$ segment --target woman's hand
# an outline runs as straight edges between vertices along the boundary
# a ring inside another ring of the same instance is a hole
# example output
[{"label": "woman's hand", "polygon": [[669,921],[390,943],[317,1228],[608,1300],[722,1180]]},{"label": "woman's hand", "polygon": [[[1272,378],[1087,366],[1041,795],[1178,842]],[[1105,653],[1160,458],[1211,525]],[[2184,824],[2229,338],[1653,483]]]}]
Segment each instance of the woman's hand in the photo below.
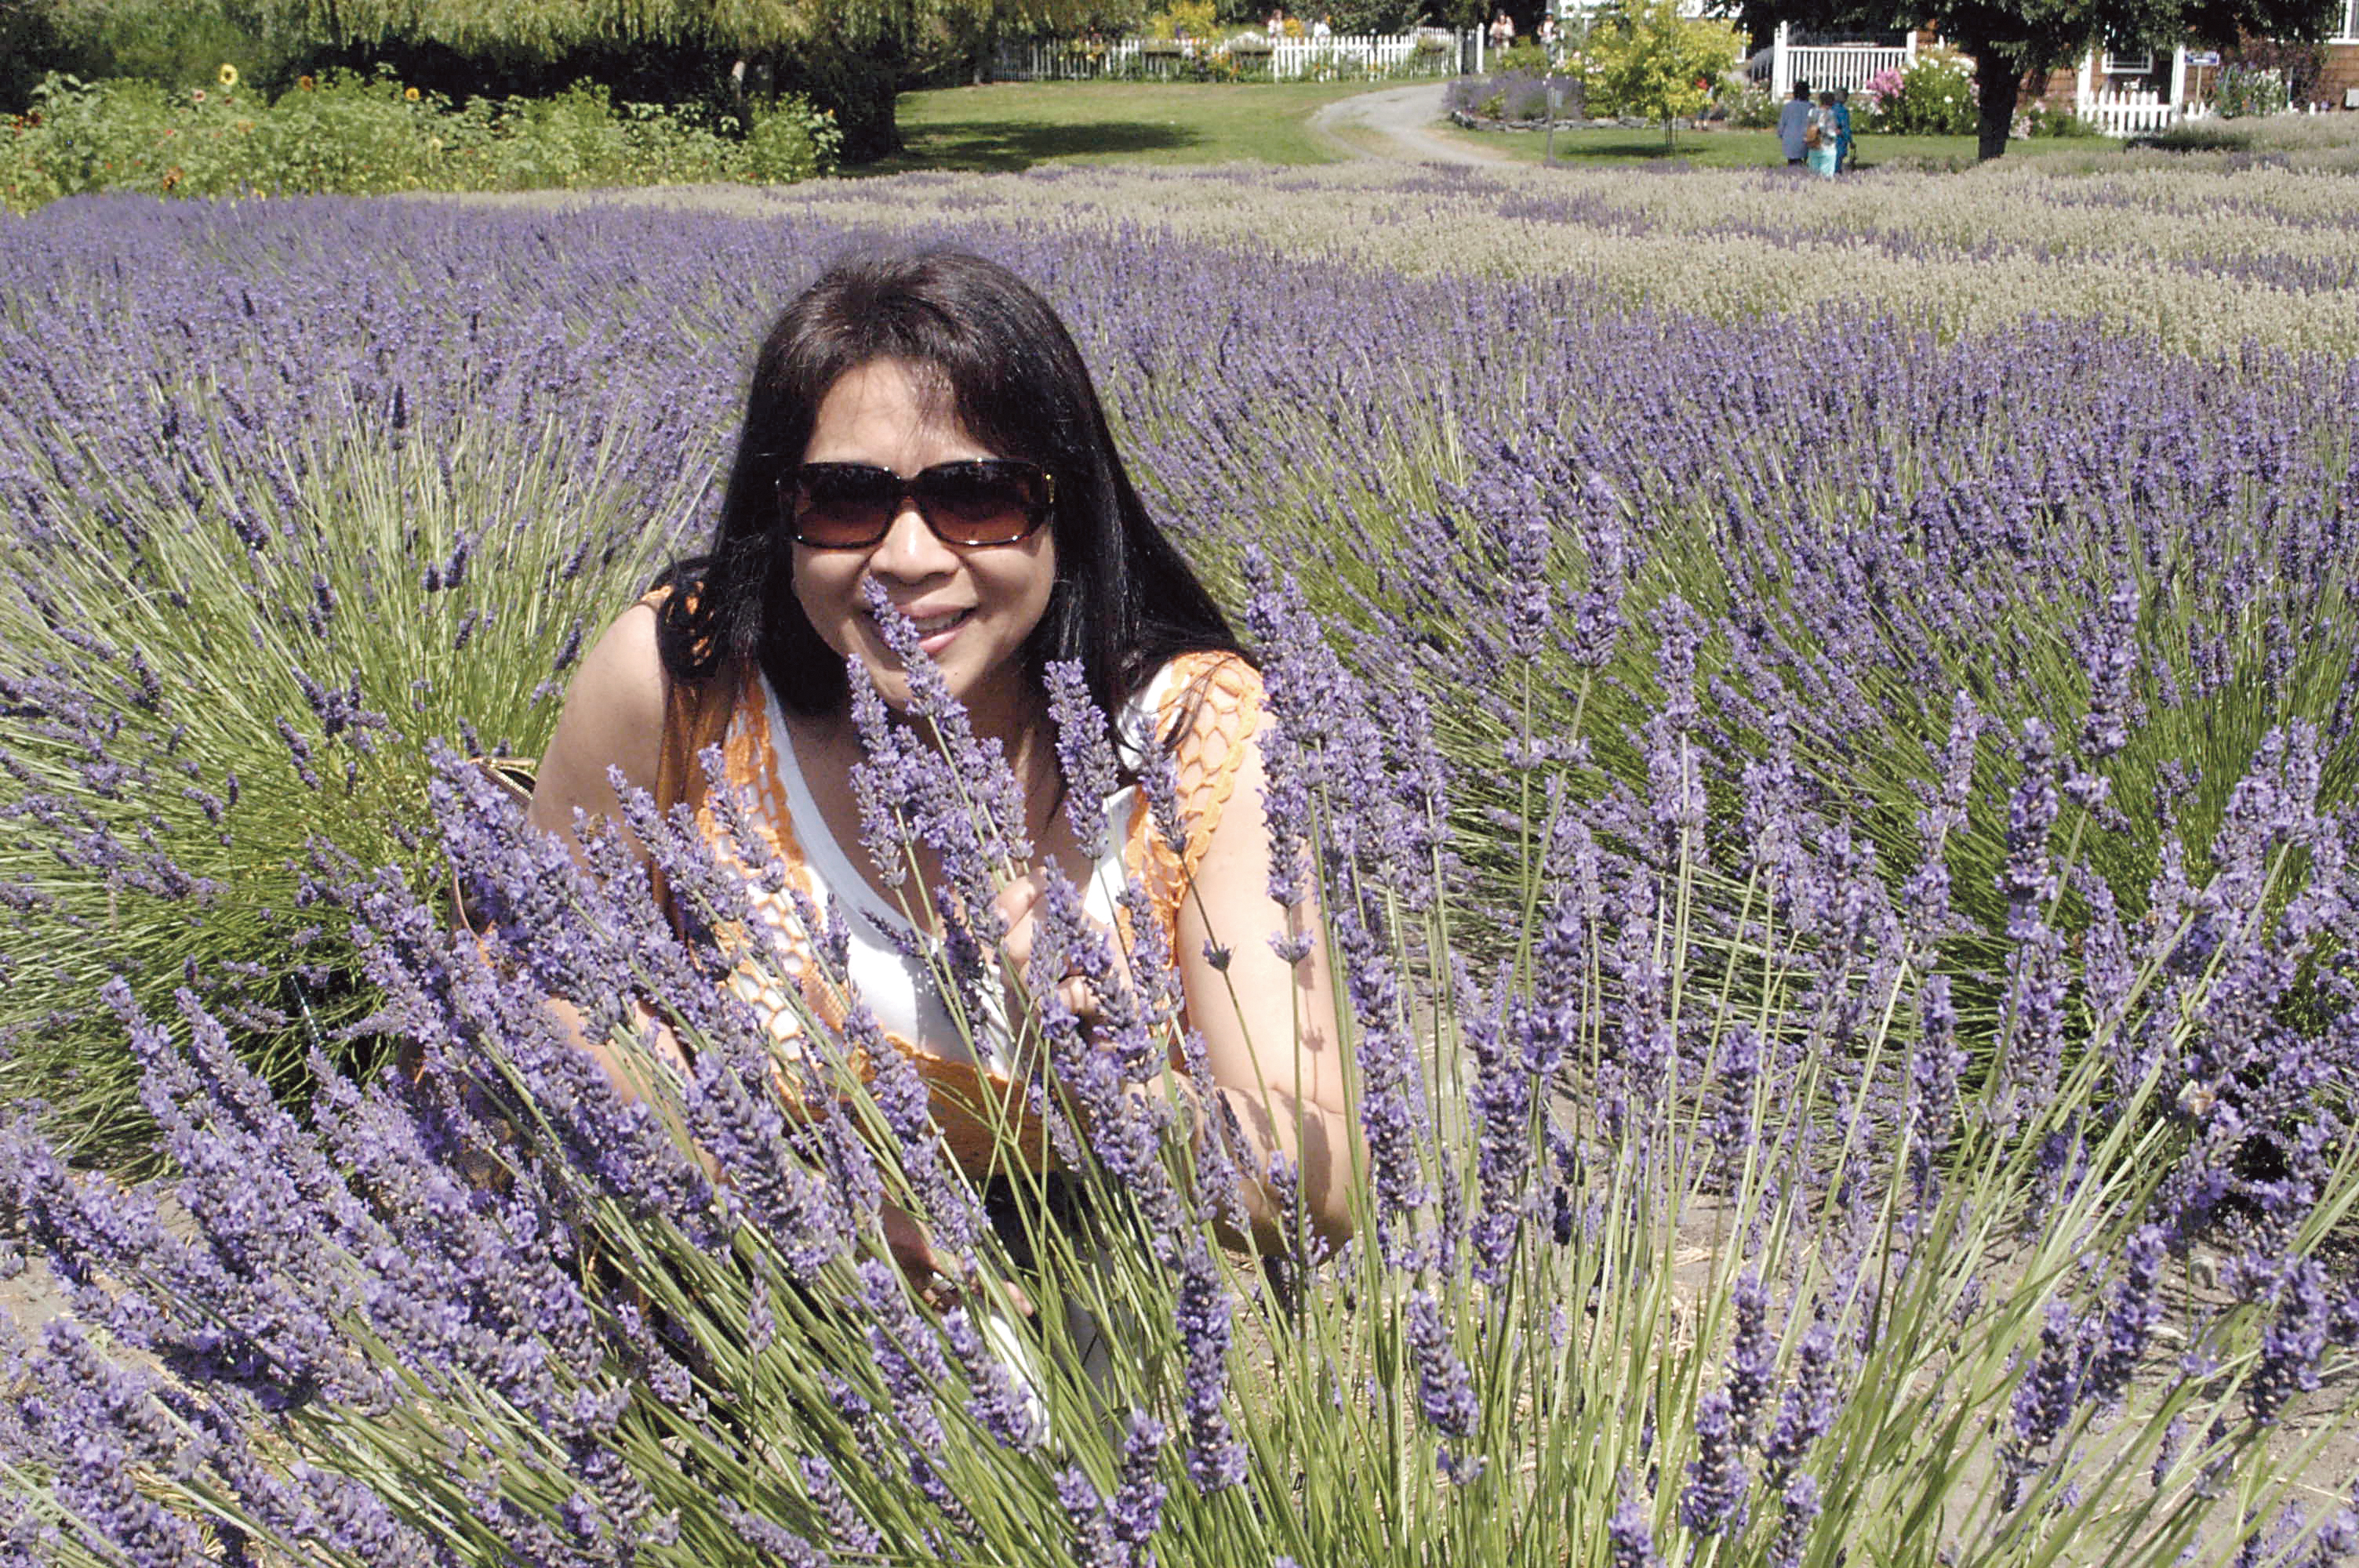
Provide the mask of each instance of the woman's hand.
[{"label": "woman's hand", "polygon": [[[966,1292],[953,1260],[937,1251],[918,1219],[888,1200],[881,1206],[880,1220],[886,1249],[912,1289],[928,1307],[939,1314],[962,1304]],[[1031,1317],[1036,1310],[1025,1292],[1012,1281],[1002,1281],[1008,1302],[1022,1316]]]},{"label": "woman's hand", "polygon": [[[1010,881],[995,901],[995,909],[1006,925],[1006,934],[1000,944],[1008,976],[1027,980],[1042,914],[1043,885],[1039,872],[1028,872]],[[1093,985],[1078,971],[1071,971],[1058,979],[1056,992],[1085,1028],[1103,1021],[1106,1002]],[[1110,949],[1119,955],[1119,945],[1103,925],[1091,920],[1090,925],[1103,939]]]}]

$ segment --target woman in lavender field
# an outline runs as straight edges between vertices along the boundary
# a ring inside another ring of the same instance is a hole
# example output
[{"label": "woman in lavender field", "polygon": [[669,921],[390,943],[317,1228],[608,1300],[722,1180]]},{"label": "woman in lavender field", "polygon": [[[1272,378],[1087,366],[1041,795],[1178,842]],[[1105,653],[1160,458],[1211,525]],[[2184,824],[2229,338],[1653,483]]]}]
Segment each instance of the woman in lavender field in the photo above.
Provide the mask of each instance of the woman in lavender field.
[{"label": "woman in lavender field", "polygon": [[[1204,1053],[1192,1065],[1244,1133],[1243,1215],[1259,1243],[1276,1249],[1297,1201],[1330,1238],[1348,1230],[1349,1118],[1334,1037],[1332,980],[1312,908],[1276,899],[1264,809],[1260,682],[1208,593],[1147,513],[1115,450],[1087,368],[1056,314],[1020,279],[973,255],[930,252],[838,265],[788,306],[760,350],[712,551],[679,564],[609,627],[579,670],[539,773],[530,820],[555,833],[626,831],[612,773],[666,809],[684,802],[766,917],[775,951],[730,982],[766,1022],[779,1060],[797,1061],[815,1030],[860,1034],[871,1020],[920,1073],[946,1145],[979,1186],[1005,1154],[1006,1130],[974,1109],[1018,1068],[1006,1016],[967,1007],[941,980],[943,910],[1044,999],[1108,1037],[1138,1011],[1126,978],[1131,952],[1169,963]],[[885,819],[872,758],[923,733],[986,801],[996,773],[1028,865],[991,873],[946,830],[908,838]],[[940,1300],[954,1287],[921,1227],[888,1207],[884,1241],[914,1283]],[[753,806],[745,825],[695,760],[718,746],[732,798]],[[943,690],[965,713],[964,726],[927,724]],[[1132,1065],[1132,1093],[1155,1092],[1156,1062]],[[1113,720],[1083,743],[1089,705]],[[627,1090],[625,1065],[592,1045]],[[1006,771],[977,763],[996,745]]]}]

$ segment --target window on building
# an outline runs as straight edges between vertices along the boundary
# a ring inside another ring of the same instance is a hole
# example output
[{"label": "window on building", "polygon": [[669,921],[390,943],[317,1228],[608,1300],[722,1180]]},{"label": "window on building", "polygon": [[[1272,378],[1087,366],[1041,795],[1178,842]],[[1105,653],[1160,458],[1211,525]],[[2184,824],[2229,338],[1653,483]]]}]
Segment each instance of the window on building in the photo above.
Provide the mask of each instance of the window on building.
[{"label": "window on building", "polygon": [[2359,42],[2359,0],[2345,0],[2343,11],[2343,17],[2338,38],[2339,41]]},{"label": "window on building", "polygon": [[2103,56],[2102,66],[2103,74],[2109,76],[2149,76],[2154,71],[2154,59],[2151,52],[2133,54],[2115,54],[2108,51]]}]

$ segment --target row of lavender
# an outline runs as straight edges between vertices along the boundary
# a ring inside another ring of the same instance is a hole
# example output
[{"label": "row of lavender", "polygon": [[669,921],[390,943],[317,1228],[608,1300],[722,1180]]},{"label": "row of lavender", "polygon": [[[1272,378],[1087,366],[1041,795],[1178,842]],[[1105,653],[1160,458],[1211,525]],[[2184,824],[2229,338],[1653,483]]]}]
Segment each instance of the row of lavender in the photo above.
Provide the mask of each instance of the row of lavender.
[{"label": "row of lavender", "polygon": [[[1125,1326],[1111,1386],[1076,1377],[1051,1310],[1018,1382],[984,1311],[936,1317],[862,1254],[885,1195],[930,1218],[984,1296],[1010,1269],[892,1081],[781,1118],[758,1050],[644,903],[583,890],[431,752],[537,747],[579,641],[699,519],[743,359],[768,308],[845,238],[818,224],[633,213],[95,203],[0,229],[5,409],[9,1090],[54,1108],[11,1134],[1,1198],[79,1291],[83,1323],[163,1360],[168,1379],[109,1364],[71,1327],[11,1353],[9,1546],[25,1561],[176,1561],[276,1548],[353,1562],[838,1560],[1332,1561],[2035,1561],[2094,1534],[2129,1561],[2317,1561],[2354,1544],[2343,1515],[2282,1508],[2310,1449],[2286,1427],[2359,1336],[2359,1296],[2329,1260],[2354,1199],[2353,607],[2354,367],[2258,356],[2190,378],[2150,350],[2056,323],[1944,344],[1880,315],[1727,325],[1607,309],[1572,287],[1432,280],[1167,240],[956,233],[1040,280],[1076,325],[1161,511],[1249,612],[1281,718],[1272,807],[1322,859],[1368,1145],[1361,1241],[1332,1257],[1303,1235],[1274,1289],[1221,1262],[1224,1146],[1061,1061],[1101,1147],[1074,1164],[1103,1241],[1044,1232],[1025,1289]],[[625,1109],[551,1039],[535,998],[554,988],[617,1022],[641,993],[705,1046],[695,1080]],[[136,1102],[156,1120],[198,1236],[57,1158],[59,1131],[112,1125]],[[440,934],[440,848],[503,919],[488,954]],[[290,1115],[231,1055],[310,1045],[319,1099]],[[393,1033],[414,1073],[348,1082],[352,1053]],[[733,895],[678,844],[676,875],[725,925]],[[385,1011],[355,1043],[332,1029],[337,1004]],[[1864,384],[1826,372],[1863,349],[1890,372]]]}]

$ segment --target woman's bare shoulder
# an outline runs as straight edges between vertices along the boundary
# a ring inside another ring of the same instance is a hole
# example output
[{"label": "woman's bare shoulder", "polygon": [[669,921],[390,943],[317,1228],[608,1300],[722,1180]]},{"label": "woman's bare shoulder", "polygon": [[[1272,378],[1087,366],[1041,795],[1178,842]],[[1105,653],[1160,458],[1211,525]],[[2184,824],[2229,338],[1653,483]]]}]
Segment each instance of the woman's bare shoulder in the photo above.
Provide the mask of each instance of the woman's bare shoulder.
[{"label": "woman's bare shoulder", "polygon": [[629,786],[651,791],[656,787],[665,713],[665,677],[657,639],[657,612],[651,602],[642,600],[619,615],[585,654],[570,685],[555,733],[541,762],[530,814],[536,826],[569,833],[576,808],[599,817],[617,816],[620,806],[608,777],[609,769],[619,769]]}]

